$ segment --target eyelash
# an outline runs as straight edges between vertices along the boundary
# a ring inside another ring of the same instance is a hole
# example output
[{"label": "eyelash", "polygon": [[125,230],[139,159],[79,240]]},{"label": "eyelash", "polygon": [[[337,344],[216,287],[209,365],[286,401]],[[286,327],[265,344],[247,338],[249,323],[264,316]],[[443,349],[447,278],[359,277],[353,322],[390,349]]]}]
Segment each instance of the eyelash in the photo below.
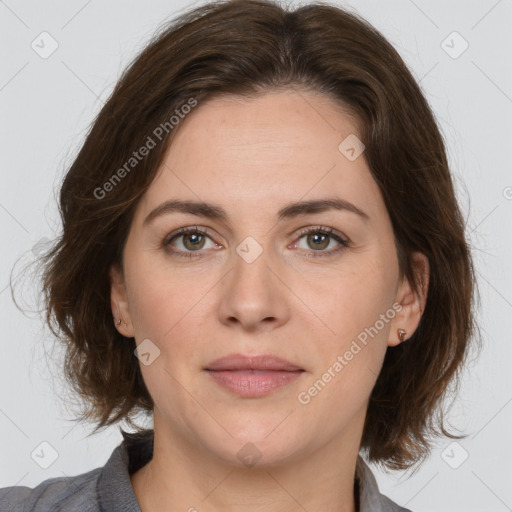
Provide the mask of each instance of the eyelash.
[{"label": "eyelash", "polygon": [[[350,246],[350,242],[347,240],[336,234],[332,228],[321,226],[305,228],[299,232],[298,239],[299,240],[304,236],[310,234],[319,234],[328,236],[336,241],[340,244],[340,247],[326,251],[312,251],[314,258],[330,256],[339,252]],[[169,249],[171,242],[183,235],[190,234],[200,234],[204,236],[210,237],[207,230],[196,227],[190,227],[182,228],[172,234],[167,236],[162,240],[161,247],[169,252],[173,255],[189,258],[200,257],[200,251],[180,251]],[[195,252],[199,255],[194,255]]]}]

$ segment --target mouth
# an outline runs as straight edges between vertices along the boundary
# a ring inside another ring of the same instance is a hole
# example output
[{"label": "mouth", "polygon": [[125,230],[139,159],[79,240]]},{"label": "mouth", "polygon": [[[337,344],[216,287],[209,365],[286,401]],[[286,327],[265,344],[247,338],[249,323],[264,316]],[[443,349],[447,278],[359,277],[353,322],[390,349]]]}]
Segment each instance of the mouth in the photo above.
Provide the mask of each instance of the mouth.
[{"label": "mouth", "polygon": [[239,354],[234,354],[216,360],[208,364],[204,369],[218,385],[239,396],[253,398],[264,396],[279,388],[286,386],[300,377],[306,371],[287,360],[273,356],[246,356]]},{"label": "mouth", "polygon": [[246,370],[269,371],[294,371],[305,370],[285,359],[270,355],[250,356],[246,356],[242,354],[232,354],[227,356],[217,359],[209,363],[204,369],[214,371],[227,371]]}]

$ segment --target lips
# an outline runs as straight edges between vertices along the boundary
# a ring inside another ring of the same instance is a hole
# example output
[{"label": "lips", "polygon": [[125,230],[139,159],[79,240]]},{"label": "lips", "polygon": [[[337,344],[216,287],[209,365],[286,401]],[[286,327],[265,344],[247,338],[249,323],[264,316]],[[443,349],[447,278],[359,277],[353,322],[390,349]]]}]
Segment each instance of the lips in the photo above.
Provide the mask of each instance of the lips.
[{"label": "lips", "polygon": [[232,354],[209,363],[204,369],[217,384],[231,393],[244,398],[257,398],[262,397],[297,380],[306,371],[284,359],[273,356],[245,356],[241,354]]},{"label": "lips", "polygon": [[259,356],[247,356],[240,354],[233,354],[218,359],[209,363],[204,370],[219,371],[238,371],[245,370],[268,371],[288,371],[292,372],[305,370],[284,359],[274,356],[263,355]]}]

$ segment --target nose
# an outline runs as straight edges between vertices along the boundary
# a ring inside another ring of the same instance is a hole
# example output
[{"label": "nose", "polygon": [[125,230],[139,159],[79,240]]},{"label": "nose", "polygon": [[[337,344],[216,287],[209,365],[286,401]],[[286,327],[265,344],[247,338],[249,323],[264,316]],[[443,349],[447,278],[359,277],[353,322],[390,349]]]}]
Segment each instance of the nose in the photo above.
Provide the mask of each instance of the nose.
[{"label": "nose", "polygon": [[233,255],[233,266],[231,270],[222,281],[220,301],[218,307],[218,314],[220,322],[231,327],[235,326],[245,331],[270,330],[282,325],[288,321],[290,316],[290,292],[286,286],[284,276],[280,274],[279,265],[269,257],[269,250],[263,250],[253,261],[252,257],[247,258],[242,250]]}]

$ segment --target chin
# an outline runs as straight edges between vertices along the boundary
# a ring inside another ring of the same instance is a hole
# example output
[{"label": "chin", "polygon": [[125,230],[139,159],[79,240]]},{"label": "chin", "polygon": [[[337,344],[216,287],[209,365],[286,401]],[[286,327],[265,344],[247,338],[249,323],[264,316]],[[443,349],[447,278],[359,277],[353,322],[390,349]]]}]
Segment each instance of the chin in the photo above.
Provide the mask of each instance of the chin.
[{"label": "chin", "polygon": [[227,464],[239,467],[257,467],[261,468],[278,466],[300,455],[303,450],[297,442],[297,436],[293,435],[289,428],[281,430],[278,434],[274,429],[279,422],[275,422],[272,427],[258,427],[253,423],[244,427],[243,432],[235,430],[233,423],[228,430],[233,438],[222,429],[221,437],[211,438],[211,430],[207,440],[203,440],[202,445],[207,447],[212,453]]}]

